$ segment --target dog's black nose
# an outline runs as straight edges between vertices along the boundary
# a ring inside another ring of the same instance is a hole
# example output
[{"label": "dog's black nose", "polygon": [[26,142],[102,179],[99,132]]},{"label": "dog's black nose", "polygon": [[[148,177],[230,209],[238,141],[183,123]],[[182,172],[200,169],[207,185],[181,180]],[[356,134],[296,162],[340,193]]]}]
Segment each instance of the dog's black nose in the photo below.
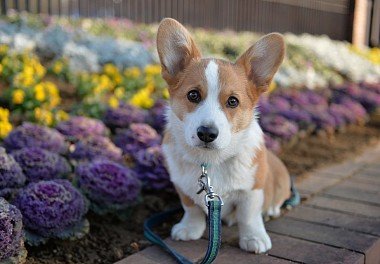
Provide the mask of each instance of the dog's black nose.
[{"label": "dog's black nose", "polygon": [[217,137],[219,132],[217,128],[213,126],[209,127],[205,126],[199,126],[197,130],[197,135],[202,142],[208,143],[214,141]]}]

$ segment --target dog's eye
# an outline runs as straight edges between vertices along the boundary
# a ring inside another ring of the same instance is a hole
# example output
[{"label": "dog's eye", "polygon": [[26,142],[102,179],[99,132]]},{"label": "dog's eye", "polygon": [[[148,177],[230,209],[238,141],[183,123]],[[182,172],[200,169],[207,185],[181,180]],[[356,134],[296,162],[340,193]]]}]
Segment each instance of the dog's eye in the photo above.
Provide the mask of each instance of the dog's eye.
[{"label": "dog's eye", "polygon": [[232,96],[230,96],[227,101],[227,107],[231,108],[235,108],[239,105],[239,101],[236,97]]},{"label": "dog's eye", "polygon": [[192,90],[188,92],[187,97],[189,101],[195,103],[199,103],[201,100],[201,96],[199,92],[200,91],[194,90]]}]

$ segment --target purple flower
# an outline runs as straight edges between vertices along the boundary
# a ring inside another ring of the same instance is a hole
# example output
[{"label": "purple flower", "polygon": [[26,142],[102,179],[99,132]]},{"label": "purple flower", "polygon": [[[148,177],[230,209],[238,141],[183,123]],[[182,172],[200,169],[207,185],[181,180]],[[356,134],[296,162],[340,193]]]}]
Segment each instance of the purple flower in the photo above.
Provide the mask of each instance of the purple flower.
[{"label": "purple flower", "polygon": [[347,84],[343,86],[337,87],[335,87],[334,91],[339,95],[334,95],[337,96],[344,94],[342,95],[347,95],[356,101],[357,101],[369,112],[375,111],[376,109],[380,107],[380,94],[378,94],[374,91],[368,89],[362,88],[356,84],[352,84]]},{"label": "purple flower", "polygon": [[100,214],[126,209],[135,204],[140,193],[141,184],[133,170],[111,161],[105,160],[97,160],[90,163],[79,165],[76,170],[76,184],[91,202],[91,209],[97,213]]},{"label": "purple flower", "polygon": [[63,157],[56,153],[51,152],[43,149],[34,147],[24,148],[20,150],[12,152],[12,155],[14,158],[20,165],[23,171],[27,178],[27,182],[36,182],[42,180],[48,180],[53,179],[60,178],[70,173],[71,169],[69,164]]},{"label": "purple flower", "polygon": [[[12,257],[16,257],[23,248],[22,220],[22,216],[19,210],[14,206],[10,204],[4,199],[0,197],[0,263],[8,263],[7,260]],[[13,262],[8,261],[12,264]]]},{"label": "purple flower", "polygon": [[284,117],[289,120],[294,122],[298,124],[298,126],[302,129],[307,129],[307,128],[312,126],[312,119],[309,113],[308,112],[303,110],[296,107],[293,107],[290,109],[278,112],[278,114]]},{"label": "purple flower", "polygon": [[22,171],[21,167],[19,165],[14,159],[14,158],[6,153],[4,148],[0,147],[0,197],[10,198],[20,188],[25,185],[26,178]]},{"label": "purple flower", "polygon": [[8,151],[12,151],[26,147],[39,147],[54,152],[61,153],[65,153],[68,148],[64,136],[54,129],[49,128],[34,124],[29,123],[25,123],[15,129],[4,139],[4,143],[5,147]]},{"label": "purple flower", "polygon": [[88,137],[81,140],[75,143],[73,150],[70,154],[70,157],[76,160],[90,161],[97,158],[106,158],[115,161],[120,161],[122,158],[122,150],[115,146],[110,139],[105,137],[99,136],[94,136],[92,137]]},{"label": "purple flower", "polygon": [[281,146],[279,142],[279,141],[272,137],[266,134],[264,134],[265,144],[268,149],[277,154],[281,151]]},{"label": "purple flower", "polygon": [[78,139],[83,137],[99,135],[100,136],[105,135],[107,130],[105,125],[99,120],[82,116],[73,116],[69,120],[61,122],[57,125],[56,129],[64,135],[70,137]]},{"label": "purple flower", "polygon": [[283,140],[289,140],[294,137],[297,133],[298,131],[298,127],[295,123],[288,120],[281,116],[277,115],[273,115],[271,116],[266,116],[260,119],[260,123],[263,130],[273,136],[281,138]]},{"label": "purple flower", "polygon": [[112,129],[121,128],[128,128],[131,123],[141,123],[145,121],[146,117],[146,113],[144,110],[140,109],[128,104],[123,104],[116,108],[109,108],[107,109],[104,117],[104,121],[106,125]]},{"label": "purple flower", "polygon": [[160,145],[156,145],[146,149],[142,149],[135,154],[136,168],[135,168],[138,173],[137,175],[144,184],[144,187],[148,189],[154,189],[159,190],[171,186],[169,175],[164,165],[165,163],[163,154],[162,149]]},{"label": "purple flower", "polygon": [[148,123],[160,133],[164,131],[166,124],[166,116],[167,102],[163,100],[157,100],[152,108],[149,110]]},{"label": "purple flower", "polygon": [[333,102],[333,104],[337,104],[342,106],[345,110],[346,116],[349,123],[362,123],[367,118],[367,114],[365,109],[364,108],[359,102],[355,101],[349,97],[347,96],[342,95],[340,96],[334,97]]},{"label": "purple flower", "polygon": [[133,156],[138,150],[143,149],[160,144],[161,138],[159,134],[153,128],[146,124],[142,123],[134,123],[136,124],[131,124],[129,129],[122,130],[118,131],[115,137],[114,141],[117,146],[121,148],[124,152]]},{"label": "purple flower", "polygon": [[88,209],[86,201],[82,194],[67,180],[55,179],[56,180],[42,181],[35,183],[31,183],[26,187],[20,191],[15,200],[14,203],[20,210],[23,216],[23,221],[26,229],[30,232],[46,238],[54,237],[63,238],[68,238],[74,228],[82,223],[84,215],[87,213]]}]

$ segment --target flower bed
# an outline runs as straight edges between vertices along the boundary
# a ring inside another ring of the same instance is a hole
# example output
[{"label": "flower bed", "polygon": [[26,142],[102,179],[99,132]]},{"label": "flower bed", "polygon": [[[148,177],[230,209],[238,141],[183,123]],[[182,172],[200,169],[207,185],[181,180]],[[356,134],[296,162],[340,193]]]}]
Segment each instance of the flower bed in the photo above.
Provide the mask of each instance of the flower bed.
[{"label": "flower bed", "polygon": [[[104,40],[95,29],[97,24],[101,28],[116,30],[111,34],[120,35],[116,27],[127,21],[116,22],[116,26],[95,20],[86,30],[100,36],[83,39],[79,39],[72,27],[78,22],[82,28],[87,20],[69,21],[53,18],[46,25],[33,16],[21,18],[16,16],[0,23],[0,42],[8,42],[0,46],[0,147],[0,175],[0,195],[18,207],[23,216],[28,247],[50,241],[82,238],[88,233],[89,224],[86,219],[93,214],[116,216],[126,219],[144,199],[144,195],[159,190],[173,190],[165,167],[160,145],[165,125],[165,109],[169,95],[164,82],[160,75],[160,67],[155,64],[129,64],[123,60],[133,51],[125,51],[122,43],[120,48],[113,39]],[[267,148],[278,153],[311,134],[331,135],[353,125],[363,125],[380,106],[380,72],[372,53],[359,53],[345,43],[335,42],[323,37],[287,35],[288,55],[268,94],[262,97],[257,108],[260,115],[259,121],[264,131]],[[249,33],[236,34],[232,32],[216,33],[195,29],[194,33],[202,48],[208,52],[233,58],[255,39],[256,35]],[[154,48],[151,42],[155,26],[129,25],[125,38],[146,41],[144,45]],[[20,244],[19,237],[0,233],[11,244]],[[92,55],[109,44],[113,44],[107,53],[103,52],[95,59]],[[15,213],[0,221],[18,223],[19,219]],[[3,258],[16,257],[18,250],[11,249]],[[18,38],[23,38],[29,47],[19,46]],[[0,198],[0,210],[10,210],[8,205],[3,206]],[[75,64],[86,58],[85,66]],[[121,50],[127,52],[122,58],[118,58]],[[342,62],[335,54],[349,59]],[[143,37],[134,31],[142,30]],[[35,52],[27,52],[25,48],[31,48]],[[71,95],[66,87],[72,87]]]}]

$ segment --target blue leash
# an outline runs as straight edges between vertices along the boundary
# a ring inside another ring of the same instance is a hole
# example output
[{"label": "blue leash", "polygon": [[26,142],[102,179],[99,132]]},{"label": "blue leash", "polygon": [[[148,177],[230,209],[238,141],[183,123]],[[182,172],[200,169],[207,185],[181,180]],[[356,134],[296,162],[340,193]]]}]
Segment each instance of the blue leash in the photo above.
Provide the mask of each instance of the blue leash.
[{"label": "blue leash", "polygon": [[[213,262],[218,254],[221,243],[221,209],[223,205],[222,199],[214,192],[207,174],[207,164],[201,164],[202,173],[198,180],[198,183],[201,189],[196,193],[199,194],[204,191],[206,192],[205,198],[205,203],[208,208],[208,215],[207,219],[209,240],[208,243],[208,248],[204,258],[199,264],[209,264]],[[174,257],[179,264],[191,264],[191,262],[168,245],[156,234],[152,230],[153,227],[163,223],[172,215],[182,211],[181,208],[176,208],[168,211],[156,214],[144,222],[144,236],[151,242],[161,247]]]},{"label": "blue leash", "polygon": [[[207,264],[212,263],[215,259],[218,253],[220,247],[221,241],[221,212],[222,202],[219,200],[212,200],[208,202],[208,229],[209,239],[208,248],[204,258],[200,263],[203,264]],[[175,214],[182,212],[182,208],[176,208],[160,213],[156,214],[144,222],[144,236],[151,242],[159,246],[165,250],[170,254],[176,259],[178,263],[183,264],[192,264],[192,262],[190,261],[164,242],[159,236],[152,231],[152,228],[163,223],[169,218]]]}]

